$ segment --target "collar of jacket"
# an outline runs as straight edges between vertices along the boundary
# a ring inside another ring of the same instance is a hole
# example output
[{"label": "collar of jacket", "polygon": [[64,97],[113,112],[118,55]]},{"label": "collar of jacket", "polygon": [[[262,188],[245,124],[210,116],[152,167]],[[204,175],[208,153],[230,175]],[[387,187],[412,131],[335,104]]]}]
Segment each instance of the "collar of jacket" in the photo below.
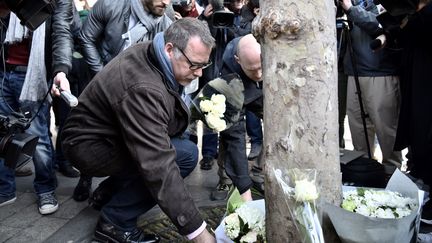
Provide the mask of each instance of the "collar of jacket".
[{"label": "collar of jacket", "polygon": [[[167,83],[168,81],[161,70],[160,64],[156,57],[156,54],[153,47],[153,44],[150,42],[147,49],[147,56],[149,60],[150,65],[152,65],[160,74],[162,78],[164,84],[168,92],[174,96],[177,101],[176,103],[179,103],[185,116],[187,116],[187,119],[189,122],[190,118],[190,111],[189,109],[182,99],[179,93],[171,88]],[[185,128],[182,130],[186,129],[188,124],[187,124]]]}]

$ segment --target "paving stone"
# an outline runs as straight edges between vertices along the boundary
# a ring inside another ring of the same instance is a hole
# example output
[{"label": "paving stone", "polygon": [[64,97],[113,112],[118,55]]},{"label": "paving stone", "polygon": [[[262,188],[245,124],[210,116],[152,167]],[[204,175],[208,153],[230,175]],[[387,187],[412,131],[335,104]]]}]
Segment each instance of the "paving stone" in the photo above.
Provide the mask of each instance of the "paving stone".
[{"label": "paving stone", "polygon": [[67,223],[67,219],[62,219],[51,217],[41,217],[38,221],[33,224],[30,224],[13,237],[4,242],[7,243],[15,243],[30,242],[34,243],[43,242],[51,235],[55,232],[65,224]]}]

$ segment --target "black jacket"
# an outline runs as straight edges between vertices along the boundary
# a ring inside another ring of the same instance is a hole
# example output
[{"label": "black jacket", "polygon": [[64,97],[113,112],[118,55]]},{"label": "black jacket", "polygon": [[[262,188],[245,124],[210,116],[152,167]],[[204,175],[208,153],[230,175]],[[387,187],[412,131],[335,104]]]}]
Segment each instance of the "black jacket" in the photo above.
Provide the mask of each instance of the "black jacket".
[{"label": "black jacket", "polygon": [[[121,36],[128,31],[130,17],[131,15],[131,5],[130,1],[109,0],[98,0],[90,12],[85,22],[83,23],[79,38],[81,42],[83,54],[86,60],[92,74],[99,72],[105,64],[106,64],[122,51],[125,41]],[[164,30],[171,24],[171,20],[165,15],[158,25],[158,29]]]}]

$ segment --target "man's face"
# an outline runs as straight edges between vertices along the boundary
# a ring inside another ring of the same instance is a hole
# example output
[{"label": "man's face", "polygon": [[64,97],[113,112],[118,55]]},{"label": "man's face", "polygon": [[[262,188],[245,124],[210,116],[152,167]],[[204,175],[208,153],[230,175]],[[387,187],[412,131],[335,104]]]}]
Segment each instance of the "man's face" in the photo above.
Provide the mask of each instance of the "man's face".
[{"label": "man's face", "polygon": [[244,54],[239,56],[235,56],[235,58],[239,64],[246,75],[248,77],[252,80],[257,82],[262,81],[262,75],[261,58],[260,53],[246,53]]},{"label": "man's face", "polygon": [[168,5],[170,4],[171,0],[142,0],[143,5],[145,10],[151,13],[156,16],[163,16]]},{"label": "man's face", "polygon": [[165,44],[165,50],[171,61],[173,69],[174,76],[177,81],[180,85],[185,86],[191,83],[195,79],[202,76],[202,67],[191,71],[191,64],[205,64],[209,62],[210,52],[211,54],[211,49],[204,45],[199,37],[195,36],[196,37],[191,37],[186,47],[183,51],[183,54],[180,50],[176,50],[177,47],[170,43]]}]

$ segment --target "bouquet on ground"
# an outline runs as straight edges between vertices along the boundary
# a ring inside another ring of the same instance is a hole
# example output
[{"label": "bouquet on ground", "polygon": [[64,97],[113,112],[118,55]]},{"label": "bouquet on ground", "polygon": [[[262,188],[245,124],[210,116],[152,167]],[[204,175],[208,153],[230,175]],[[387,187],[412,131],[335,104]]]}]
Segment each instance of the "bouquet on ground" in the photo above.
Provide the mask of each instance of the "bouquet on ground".
[{"label": "bouquet on ground", "polygon": [[322,229],[317,210],[316,203],[319,196],[316,184],[316,170],[308,169],[301,170],[299,169],[289,169],[285,174],[279,169],[274,170],[274,174],[278,182],[286,196],[288,206],[291,216],[294,220],[294,223],[299,233],[302,237],[302,242],[315,243],[323,243],[324,239]]},{"label": "bouquet on ground", "polygon": [[400,193],[392,191],[384,190],[367,189],[363,188],[358,188],[353,190],[345,190],[343,193],[343,201],[341,207],[346,210],[370,217],[394,219],[395,218],[401,218],[409,215],[417,208],[416,199],[402,196]]},{"label": "bouquet on ground", "polygon": [[266,242],[265,237],[265,205],[263,199],[254,201],[244,202],[236,188],[228,199],[226,216],[222,221],[215,231],[216,239],[218,243],[233,243],[231,242],[239,243]]},{"label": "bouquet on ground", "polygon": [[397,169],[390,179],[385,189],[378,189],[347,186],[343,186],[343,201],[340,207],[330,204],[326,204],[325,209],[339,237],[342,242],[356,242],[360,243],[379,242],[415,242],[419,229],[420,220],[419,211],[419,205],[422,203],[424,192],[419,190],[417,186],[406,176]]},{"label": "bouquet on ground", "polygon": [[242,82],[238,75],[234,74],[229,74],[215,79],[207,83],[200,91],[192,101],[191,108],[192,120],[202,120],[205,125],[216,132],[220,132],[232,126],[240,120],[240,113],[242,109],[244,101],[244,87]]}]

